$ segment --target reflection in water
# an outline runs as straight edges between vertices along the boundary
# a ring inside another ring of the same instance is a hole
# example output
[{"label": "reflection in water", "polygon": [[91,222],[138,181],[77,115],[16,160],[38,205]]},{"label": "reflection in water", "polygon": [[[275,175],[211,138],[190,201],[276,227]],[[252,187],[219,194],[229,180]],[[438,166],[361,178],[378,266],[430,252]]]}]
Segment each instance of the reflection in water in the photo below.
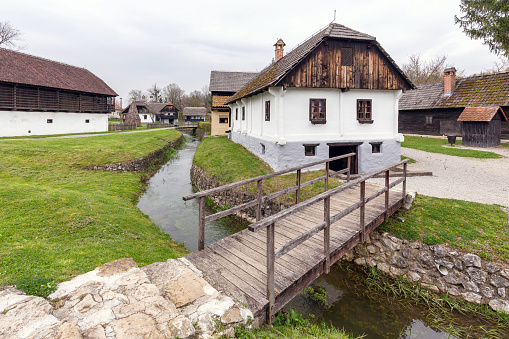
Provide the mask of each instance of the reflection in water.
[{"label": "reflection in water", "polygon": [[[366,274],[361,272],[354,273],[362,275],[352,280],[352,270],[334,264],[329,274],[320,276],[312,285],[322,285],[328,293],[329,306],[324,308],[314,302],[299,295],[285,307],[296,309],[305,316],[314,315],[317,321],[323,321],[339,328],[343,328],[356,336],[366,334],[368,338],[455,338],[446,333],[437,332],[425,324],[438,321],[425,307],[412,305],[408,302],[386,298],[384,294],[376,295],[363,293],[366,289],[355,282],[366,280]],[[146,192],[139,200],[138,207],[166,233],[179,242],[185,242],[187,248],[193,251],[197,249],[198,219],[198,200],[183,202],[182,197],[192,193],[190,174],[193,156],[199,143],[196,139],[188,137],[185,149],[179,151],[179,157],[166,164],[151,179]],[[236,217],[228,217],[206,224],[205,245],[209,244],[247,227],[247,223]],[[462,321],[467,327],[472,319],[467,319]]]},{"label": "reflection in water", "polygon": [[[192,251],[197,250],[198,220],[198,200],[196,199],[186,202],[182,201],[183,196],[193,193],[190,176],[190,171],[193,157],[199,143],[194,137],[187,137],[186,147],[180,151],[177,159],[172,160],[163,166],[150,180],[146,192],[139,198],[138,208],[147,215],[166,233],[170,235],[176,241],[185,243],[187,248]],[[248,223],[237,217],[231,216],[206,224],[205,235],[205,246],[229,235],[237,232],[247,227]]]}]

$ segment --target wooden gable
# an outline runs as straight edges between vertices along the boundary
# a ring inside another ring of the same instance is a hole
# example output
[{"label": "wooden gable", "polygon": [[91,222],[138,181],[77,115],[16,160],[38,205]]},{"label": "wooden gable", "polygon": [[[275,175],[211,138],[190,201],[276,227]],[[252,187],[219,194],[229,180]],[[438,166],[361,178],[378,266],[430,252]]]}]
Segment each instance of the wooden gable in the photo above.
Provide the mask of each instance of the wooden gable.
[{"label": "wooden gable", "polygon": [[381,89],[394,90],[411,88],[409,83],[393,65],[382,52],[377,45],[367,41],[351,41],[335,39],[329,39],[322,42],[284,77],[277,84],[290,87],[332,88],[349,89]]}]

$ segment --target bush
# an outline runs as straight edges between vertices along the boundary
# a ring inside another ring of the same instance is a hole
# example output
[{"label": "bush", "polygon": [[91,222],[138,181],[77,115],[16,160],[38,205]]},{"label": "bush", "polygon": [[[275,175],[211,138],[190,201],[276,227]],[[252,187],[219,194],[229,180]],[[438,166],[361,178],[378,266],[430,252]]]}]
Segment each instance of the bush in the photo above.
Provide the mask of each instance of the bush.
[{"label": "bush", "polygon": [[211,123],[209,122],[198,122],[198,128],[206,132],[211,132]]}]

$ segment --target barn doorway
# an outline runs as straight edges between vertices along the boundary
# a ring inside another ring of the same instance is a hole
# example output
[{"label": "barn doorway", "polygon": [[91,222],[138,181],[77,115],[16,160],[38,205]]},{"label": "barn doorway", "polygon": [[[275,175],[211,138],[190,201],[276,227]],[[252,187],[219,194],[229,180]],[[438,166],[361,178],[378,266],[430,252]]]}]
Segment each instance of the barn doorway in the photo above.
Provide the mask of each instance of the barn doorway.
[{"label": "barn doorway", "polygon": [[[346,144],[342,143],[329,143],[329,158],[330,158],[351,153],[356,153],[352,158],[351,169],[351,174],[358,174],[358,146],[362,143],[350,143]],[[343,170],[341,169],[347,168],[347,158],[343,159],[339,159],[330,163],[330,169],[336,171]]]}]

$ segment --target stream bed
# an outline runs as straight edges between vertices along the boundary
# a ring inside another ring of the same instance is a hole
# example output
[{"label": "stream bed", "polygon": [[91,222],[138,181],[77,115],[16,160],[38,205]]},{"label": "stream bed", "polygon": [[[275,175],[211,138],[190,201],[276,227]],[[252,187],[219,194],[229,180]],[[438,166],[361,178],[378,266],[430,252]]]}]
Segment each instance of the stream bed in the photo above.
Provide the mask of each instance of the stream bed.
[{"label": "stream bed", "polygon": [[[329,274],[321,275],[311,286],[322,286],[327,293],[328,306],[321,306],[315,301],[300,295],[294,298],[284,309],[289,310],[290,308],[297,309],[304,317],[310,317],[315,321],[325,322],[344,329],[355,336],[366,335],[366,338],[427,338],[431,339],[468,337],[475,338],[480,336],[474,329],[482,325],[474,317],[465,317],[460,314],[451,314],[455,324],[444,324],[444,319],[438,319],[425,307],[402,300],[394,300],[379,292],[367,296],[362,281],[366,280],[367,274],[361,270],[351,269],[356,265],[334,265]],[[187,136],[185,147],[179,151],[178,157],[165,164],[150,180],[147,190],[139,199],[138,207],[166,233],[176,241],[184,243],[189,250],[193,251],[197,250],[198,218],[198,201],[194,200],[186,202],[182,201],[183,196],[193,193],[190,176],[190,171],[194,154],[199,143],[195,138]],[[248,223],[240,218],[231,216],[206,224],[205,245],[212,243],[222,238],[246,228]],[[449,328],[447,332],[434,330],[439,323],[441,328]],[[453,327],[459,325],[463,329],[459,332]],[[471,331],[471,335],[463,335]],[[485,337],[498,337],[487,335]],[[207,213],[211,213],[210,207]]]}]

